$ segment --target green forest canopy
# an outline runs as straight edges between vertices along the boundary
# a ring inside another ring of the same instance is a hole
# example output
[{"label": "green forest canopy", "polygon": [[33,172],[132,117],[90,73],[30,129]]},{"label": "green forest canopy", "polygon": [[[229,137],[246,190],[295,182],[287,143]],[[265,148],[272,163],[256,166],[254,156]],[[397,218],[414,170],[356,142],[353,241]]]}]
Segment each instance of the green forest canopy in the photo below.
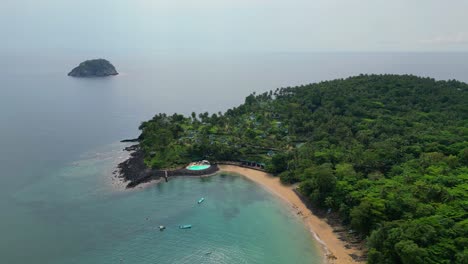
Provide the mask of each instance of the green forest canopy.
[{"label": "green forest canopy", "polygon": [[354,77],[294,87],[283,88],[257,95],[253,93],[247,97],[244,104],[222,113],[193,115],[189,116],[159,114],[141,125],[140,145],[145,153],[147,165],[154,168],[167,168],[178,167],[195,160],[208,159],[213,161],[246,160],[265,163],[268,171],[280,177],[284,183],[300,183],[300,191],[316,205],[339,213],[343,222],[368,239],[368,263],[468,263],[468,85],[454,80],[443,81],[407,75],[362,75]]}]

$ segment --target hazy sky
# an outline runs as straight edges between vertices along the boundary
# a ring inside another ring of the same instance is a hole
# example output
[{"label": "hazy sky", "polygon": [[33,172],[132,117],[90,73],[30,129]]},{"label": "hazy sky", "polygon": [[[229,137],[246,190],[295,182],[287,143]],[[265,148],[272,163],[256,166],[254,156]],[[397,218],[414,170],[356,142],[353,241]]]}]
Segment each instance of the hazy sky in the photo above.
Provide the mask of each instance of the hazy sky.
[{"label": "hazy sky", "polygon": [[341,51],[468,51],[468,0],[257,0],[79,0],[0,0],[0,50],[21,52],[40,50],[75,51],[90,51],[111,50],[117,52],[204,52],[208,51],[223,52],[251,52],[264,51],[268,52]]}]

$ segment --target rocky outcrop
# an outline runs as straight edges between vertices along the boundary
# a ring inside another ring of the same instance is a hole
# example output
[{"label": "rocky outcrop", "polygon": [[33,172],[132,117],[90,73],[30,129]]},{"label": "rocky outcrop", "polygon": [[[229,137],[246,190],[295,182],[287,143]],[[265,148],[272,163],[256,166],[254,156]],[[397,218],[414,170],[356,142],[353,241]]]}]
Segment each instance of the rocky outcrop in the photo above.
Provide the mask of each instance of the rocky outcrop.
[{"label": "rocky outcrop", "polygon": [[92,60],[88,60],[81,63],[70,72],[67,76],[78,77],[101,77],[117,75],[118,73],[113,65],[108,61],[104,59],[96,59]]},{"label": "rocky outcrop", "polygon": [[126,139],[119,141],[123,143],[133,142],[137,142],[140,140],[137,138],[133,138],[135,139]]},{"label": "rocky outcrop", "polygon": [[202,170],[189,170],[184,167],[179,169],[159,170],[148,168],[144,162],[144,153],[139,147],[139,145],[133,145],[125,148],[124,150],[131,151],[130,158],[126,160],[118,165],[118,177],[122,178],[127,184],[127,188],[133,188],[140,184],[165,178],[167,182],[167,177],[180,176],[204,176],[216,173],[219,169],[217,164],[212,164],[209,168]]}]

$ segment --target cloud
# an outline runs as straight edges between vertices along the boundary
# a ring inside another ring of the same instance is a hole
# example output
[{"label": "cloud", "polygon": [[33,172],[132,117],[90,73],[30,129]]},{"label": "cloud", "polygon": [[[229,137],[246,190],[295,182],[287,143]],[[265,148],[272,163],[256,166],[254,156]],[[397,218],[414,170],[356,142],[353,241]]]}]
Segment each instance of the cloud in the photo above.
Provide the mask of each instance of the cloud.
[{"label": "cloud", "polygon": [[421,40],[420,42],[425,44],[446,45],[453,45],[468,44],[468,32],[458,32],[458,33],[446,35],[440,35],[430,39]]}]

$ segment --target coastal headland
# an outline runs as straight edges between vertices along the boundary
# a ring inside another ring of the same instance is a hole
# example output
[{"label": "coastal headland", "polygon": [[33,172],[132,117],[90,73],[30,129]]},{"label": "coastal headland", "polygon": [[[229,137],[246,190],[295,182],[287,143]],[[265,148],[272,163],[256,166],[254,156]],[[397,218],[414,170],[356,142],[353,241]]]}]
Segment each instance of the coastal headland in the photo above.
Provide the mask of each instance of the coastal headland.
[{"label": "coastal headland", "polygon": [[358,259],[364,253],[354,247],[350,247],[348,243],[340,239],[335,228],[329,225],[325,219],[319,217],[313,213],[305,200],[296,190],[296,186],[282,184],[279,177],[275,177],[259,168],[250,167],[234,163],[227,165],[225,161],[218,164],[213,164],[210,168],[199,171],[192,171],[184,168],[180,168],[169,170],[159,170],[149,169],[144,163],[143,154],[137,145],[133,145],[124,149],[132,152],[129,159],[118,165],[120,172],[119,177],[128,182],[125,188],[133,188],[141,184],[157,181],[161,182],[164,178],[167,181],[169,177],[200,176],[198,177],[214,175],[225,172],[240,175],[258,184],[281,199],[289,205],[294,213],[301,218],[306,226],[320,245],[324,258],[328,263],[337,264],[364,263]]},{"label": "coastal headland", "polygon": [[[126,160],[118,165],[119,177],[123,179],[126,184],[126,188],[133,188],[141,184],[163,179],[168,180],[168,177],[175,176],[204,176],[214,174],[219,170],[217,165],[215,164],[204,170],[189,170],[184,167],[173,168],[165,170],[161,169],[154,169],[148,168],[144,162],[144,152],[140,149],[138,144],[124,148],[127,151],[131,151],[129,159]],[[129,141],[121,141],[125,143]]]},{"label": "coastal headland", "polygon": [[[277,181],[294,187],[289,187],[296,195],[292,202],[307,219],[312,215],[324,218],[333,229],[312,221],[313,229],[330,250],[329,260],[340,259],[339,263],[346,263],[347,255],[357,262],[365,258],[346,249],[362,251],[370,264],[391,263],[463,263],[466,255],[464,242],[467,216],[464,203],[468,198],[466,188],[466,175],[468,160],[468,138],[466,133],[468,85],[455,80],[443,81],[409,75],[361,75],[347,78],[294,87],[279,88],[274,91],[246,96],[244,103],[225,112],[184,115],[159,113],[139,126],[141,133],[133,156],[121,169],[130,184],[149,181],[162,175],[208,175],[218,170],[217,166],[210,167],[213,171],[186,172],[185,168],[190,162],[206,160],[218,165],[229,160],[234,164],[265,171],[278,177]],[[334,240],[324,234],[334,234]]]}]

